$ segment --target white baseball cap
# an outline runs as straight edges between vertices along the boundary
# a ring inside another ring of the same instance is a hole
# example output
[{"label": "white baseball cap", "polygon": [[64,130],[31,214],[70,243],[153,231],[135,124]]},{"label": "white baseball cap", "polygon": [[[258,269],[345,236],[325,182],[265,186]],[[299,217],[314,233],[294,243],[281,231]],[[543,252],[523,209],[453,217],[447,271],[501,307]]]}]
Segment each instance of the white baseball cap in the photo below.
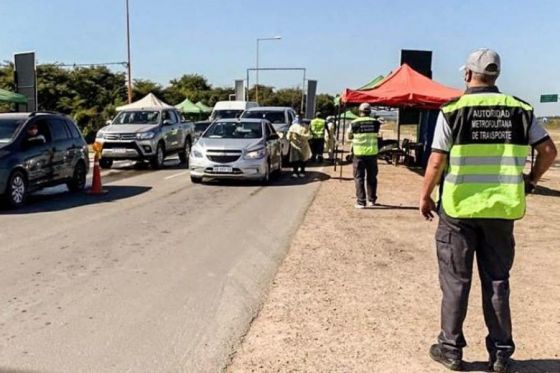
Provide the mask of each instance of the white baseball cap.
[{"label": "white baseball cap", "polygon": [[371,105],[368,103],[361,103],[359,107],[359,111],[364,112],[370,112],[371,110]]},{"label": "white baseball cap", "polygon": [[461,67],[461,70],[469,70],[473,72],[493,76],[498,76],[501,70],[501,66],[500,57],[498,53],[490,49],[482,48],[483,49],[478,49],[471,53],[468,57],[465,65]]}]

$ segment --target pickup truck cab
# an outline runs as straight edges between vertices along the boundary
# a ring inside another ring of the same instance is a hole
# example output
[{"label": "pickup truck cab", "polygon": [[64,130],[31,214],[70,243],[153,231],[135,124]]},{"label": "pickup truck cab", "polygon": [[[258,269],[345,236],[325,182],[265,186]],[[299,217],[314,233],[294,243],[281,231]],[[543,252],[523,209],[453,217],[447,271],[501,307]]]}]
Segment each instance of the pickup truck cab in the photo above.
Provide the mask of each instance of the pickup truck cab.
[{"label": "pickup truck cab", "polygon": [[100,162],[101,168],[110,168],[115,160],[149,160],[153,169],[158,169],[162,167],[166,156],[178,153],[181,163],[188,165],[189,157],[194,136],[194,126],[192,122],[183,121],[181,115],[177,110],[169,108],[145,108],[147,109],[121,110],[112,121],[108,122],[107,126],[99,130],[96,136],[96,141],[102,143],[103,147]]}]

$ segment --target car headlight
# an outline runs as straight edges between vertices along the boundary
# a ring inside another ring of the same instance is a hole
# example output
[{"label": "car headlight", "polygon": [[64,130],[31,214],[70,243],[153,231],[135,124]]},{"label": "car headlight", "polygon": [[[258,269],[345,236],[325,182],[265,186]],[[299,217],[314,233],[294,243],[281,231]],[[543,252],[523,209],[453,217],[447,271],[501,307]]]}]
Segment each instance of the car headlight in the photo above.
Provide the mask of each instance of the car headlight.
[{"label": "car headlight", "polygon": [[261,148],[259,149],[247,152],[244,157],[246,159],[261,159],[265,157],[266,155],[266,150],[265,148]]},{"label": "car headlight", "polygon": [[97,131],[96,138],[97,139],[104,139],[104,133],[99,131],[98,133]]},{"label": "car headlight", "polygon": [[199,149],[193,148],[191,152],[191,156],[194,158],[202,158],[203,156],[202,152]]},{"label": "car headlight", "polygon": [[149,131],[145,132],[137,133],[136,137],[138,138],[136,139],[143,140],[150,139],[154,138],[155,134],[155,132],[153,131]]}]

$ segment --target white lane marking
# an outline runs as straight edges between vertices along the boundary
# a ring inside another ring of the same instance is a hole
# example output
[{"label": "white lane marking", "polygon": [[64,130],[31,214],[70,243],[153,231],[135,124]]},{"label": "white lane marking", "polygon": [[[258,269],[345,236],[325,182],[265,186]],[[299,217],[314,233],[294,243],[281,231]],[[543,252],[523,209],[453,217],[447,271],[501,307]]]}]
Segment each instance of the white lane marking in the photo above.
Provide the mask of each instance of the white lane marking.
[{"label": "white lane marking", "polygon": [[185,172],[182,172],[168,176],[164,178],[166,180],[173,179],[173,178],[185,175],[189,172],[187,171],[183,171]]}]

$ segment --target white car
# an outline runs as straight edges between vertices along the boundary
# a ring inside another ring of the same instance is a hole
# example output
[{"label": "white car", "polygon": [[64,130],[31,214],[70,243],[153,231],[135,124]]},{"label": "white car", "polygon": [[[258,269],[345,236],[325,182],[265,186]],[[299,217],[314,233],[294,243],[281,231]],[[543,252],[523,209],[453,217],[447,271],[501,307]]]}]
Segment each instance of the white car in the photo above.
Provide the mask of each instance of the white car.
[{"label": "white car", "polygon": [[272,174],[280,175],[282,167],[281,147],[279,141],[279,136],[268,121],[255,119],[224,119],[213,122],[193,146],[190,159],[190,174],[192,183],[201,183],[203,178],[224,179],[242,179],[259,180],[265,184],[269,182]]}]

